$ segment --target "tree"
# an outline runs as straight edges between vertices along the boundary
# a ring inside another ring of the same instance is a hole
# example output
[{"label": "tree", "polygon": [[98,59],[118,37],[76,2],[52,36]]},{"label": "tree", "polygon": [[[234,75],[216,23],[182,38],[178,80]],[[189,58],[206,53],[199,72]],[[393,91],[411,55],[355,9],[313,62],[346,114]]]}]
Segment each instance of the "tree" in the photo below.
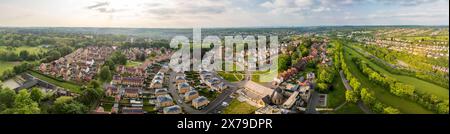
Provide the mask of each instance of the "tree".
[{"label": "tree", "polygon": [[373,105],[371,104],[375,103],[375,98],[373,94],[369,92],[366,88],[362,88],[361,91],[361,99],[364,103],[368,105]]},{"label": "tree", "polygon": [[319,91],[320,92],[324,93],[328,92],[328,84],[324,83],[319,83],[318,82],[317,87]]},{"label": "tree", "polygon": [[30,55],[28,51],[24,50],[23,50],[19,52],[19,57],[23,60],[27,60],[29,56]]},{"label": "tree", "polygon": [[61,96],[55,100],[50,112],[56,114],[81,114],[86,113],[88,112],[88,108],[84,105],[79,102],[75,101],[72,97],[66,96]]},{"label": "tree", "polygon": [[125,55],[118,51],[117,51],[113,53],[111,57],[111,60],[117,65],[125,65],[127,62],[127,57]]},{"label": "tree", "polygon": [[14,114],[36,114],[40,113],[40,110],[37,103],[31,99],[30,94],[27,90],[23,89],[24,90],[20,90],[15,99],[14,104],[13,110],[9,111],[12,112]]},{"label": "tree", "polygon": [[94,104],[100,100],[104,95],[104,92],[100,89],[92,88],[88,88],[83,91],[82,91],[81,95],[76,99],[80,100],[78,101],[86,105],[89,105]]},{"label": "tree", "polygon": [[279,54],[278,61],[278,71],[281,72],[288,69],[291,64],[291,61],[290,56],[289,56],[285,54],[281,54],[280,56]]},{"label": "tree", "polygon": [[354,89],[353,90],[359,91],[359,89],[361,85],[358,81],[357,78],[353,77],[350,79],[350,84],[349,82],[350,86]]},{"label": "tree", "polygon": [[356,94],[353,90],[346,90],[345,97],[347,102],[356,103],[358,100],[358,98]]},{"label": "tree", "polygon": [[99,75],[100,75],[100,80],[104,82],[107,82],[111,80],[112,79],[111,72],[109,66],[106,66],[102,67],[102,68]]},{"label": "tree", "polygon": [[16,94],[13,90],[0,88],[0,105],[5,105],[6,108],[9,108],[13,107],[16,95]]},{"label": "tree", "polygon": [[334,72],[335,72],[334,68],[326,66],[318,65],[318,81],[321,82],[328,83],[332,83],[334,78]]},{"label": "tree", "polygon": [[383,113],[388,114],[400,114],[400,111],[399,110],[389,106],[390,107],[385,107]]},{"label": "tree", "polygon": [[30,96],[32,100],[39,103],[43,98],[44,96],[43,92],[38,88],[32,88],[30,92]]},{"label": "tree", "polygon": [[93,80],[89,83],[89,87],[96,89],[100,87],[100,83],[98,81],[94,80]]},{"label": "tree", "polygon": [[61,57],[61,53],[60,52],[55,50],[52,50],[48,52],[47,55],[47,61],[52,61],[60,58]]}]

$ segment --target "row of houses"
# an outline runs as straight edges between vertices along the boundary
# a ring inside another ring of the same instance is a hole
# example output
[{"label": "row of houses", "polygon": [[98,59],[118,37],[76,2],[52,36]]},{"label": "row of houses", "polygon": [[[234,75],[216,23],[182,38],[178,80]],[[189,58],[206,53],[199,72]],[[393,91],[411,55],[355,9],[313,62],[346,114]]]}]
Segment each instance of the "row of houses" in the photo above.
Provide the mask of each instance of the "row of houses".
[{"label": "row of houses", "polygon": [[80,48],[75,51],[74,52],[49,63],[43,63],[39,66],[39,70],[44,74],[62,78],[63,79],[69,81],[84,82],[88,82],[93,79],[93,78],[98,72],[101,67],[104,63],[105,59],[110,56],[113,51],[116,51],[111,47],[105,47],[107,46],[99,47],[95,46],[91,46],[86,48]]},{"label": "row of houses", "polygon": [[213,77],[215,76],[209,71],[202,70],[201,72],[200,70],[200,76],[201,82],[205,84],[209,87],[211,91],[216,91],[221,92],[229,87],[222,81],[222,80],[217,77]]}]

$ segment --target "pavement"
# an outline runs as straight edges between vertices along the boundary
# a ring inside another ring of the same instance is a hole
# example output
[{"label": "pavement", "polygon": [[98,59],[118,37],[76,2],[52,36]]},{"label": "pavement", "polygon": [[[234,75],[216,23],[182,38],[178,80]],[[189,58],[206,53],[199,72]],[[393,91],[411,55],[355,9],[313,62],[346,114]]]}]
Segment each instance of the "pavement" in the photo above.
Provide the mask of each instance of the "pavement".
[{"label": "pavement", "polygon": [[[357,104],[360,109],[366,114],[373,114],[373,113],[362,101],[358,101]],[[352,90],[352,89],[345,77],[343,73],[343,70],[340,70],[339,73],[343,83],[347,91],[348,90]]]}]

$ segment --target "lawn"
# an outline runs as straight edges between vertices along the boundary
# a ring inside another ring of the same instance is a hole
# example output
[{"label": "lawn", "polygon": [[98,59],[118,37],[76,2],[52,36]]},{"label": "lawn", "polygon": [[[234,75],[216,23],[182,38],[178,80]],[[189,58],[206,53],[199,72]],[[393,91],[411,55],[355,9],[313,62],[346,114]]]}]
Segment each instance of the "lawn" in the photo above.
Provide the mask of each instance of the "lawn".
[{"label": "lawn", "polygon": [[228,107],[223,110],[223,113],[226,114],[253,114],[257,109],[257,107],[251,106],[251,105],[244,102],[241,102],[235,99],[231,101]]},{"label": "lawn", "polygon": [[340,74],[337,74],[334,79],[333,83],[332,84],[333,88],[329,92],[327,98],[327,107],[331,108],[335,108],[340,105],[344,103],[345,101],[345,90],[346,90],[342,82],[342,80],[339,75]]},{"label": "lawn", "polygon": [[209,89],[203,88],[201,89],[198,90],[198,91],[201,96],[205,96],[205,97],[209,99],[207,100],[215,100],[219,94],[218,92],[212,91],[207,90]]},{"label": "lawn", "polygon": [[358,104],[350,103],[346,103],[346,104],[336,111],[335,111],[332,113],[339,114],[366,114],[356,105]]},{"label": "lawn", "polygon": [[349,49],[348,51],[353,54],[358,55],[365,61],[369,64],[370,67],[379,72],[394,78],[403,83],[411,85],[416,87],[417,91],[424,93],[427,93],[435,95],[441,99],[444,100],[448,100],[449,98],[449,90],[447,89],[429,82],[412,77],[403,75],[392,74],[387,71],[383,68],[372,62],[355,51]]},{"label": "lawn", "polygon": [[345,52],[344,55],[347,65],[354,76],[358,79],[362,86],[372,91],[374,91],[375,95],[376,98],[383,103],[389,105],[398,109],[403,113],[410,114],[432,114],[433,112],[428,110],[424,108],[420,105],[412,101],[394,95],[389,92],[389,90],[379,85],[372,83],[374,82],[369,81],[368,77],[363,74],[359,70],[356,65],[351,60],[353,56],[363,57],[361,55],[357,55],[347,47],[344,48]]},{"label": "lawn", "polygon": [[33,76],[42,80],[50,83],[63,88],[67,89],[72,92],[76,93],[80,93],[81,92],[80,89],[81,87],[82,86],[71,83],[63,81],[58,80],[45,75],[40,74],[32,71],[28,71],[28,73],[29,73]]},{"label": "lawn", "polygon": [[224,79],[231,82],[241,81],[244,77],[243,74],[242,74],[238,72],[234,73],[230,73],[221,71],[219,72],[217,72],[219,76],[220,76]]},{"label": "lawn", "polygon": [[12,50],[8,50],[8,47],[4,46],[0,46],[0,53],[2,52],[9,51],[13,51],[18,54],[21,53],[19,52],[24,50],[27,51],[31,54],[37,54],[42,53],[47,51],[48,49],[40,47],[23,46],[17,47],[12,48]]},{"label": "lawn", "polygon": [[158,110],[154,110],[154,106],[149,106],[145,105],[147,106],[143,106],[143,110],[147,112],[148,113],[156,113],[157,111]]},{"label": "lawn", "polygon": [[134,67],[138,66],[142,64],[142,62],[136,61],[127,61],[126,65],[124,66],[129,67]]},{"label": "lawn", "polygon": [[260,83],[265,82],[272,82],[275,77],[277,77],[278,74],[276,70],[270,70],[270,72],[268,71],[256,71],[252,73],[252,81]]},{"label": "lawn", "polygon": [[0,75],[2,75],[4,71],[8,70],[12,70],[14,66],[19,64],[21,62],[12,62],[0,61]]}]

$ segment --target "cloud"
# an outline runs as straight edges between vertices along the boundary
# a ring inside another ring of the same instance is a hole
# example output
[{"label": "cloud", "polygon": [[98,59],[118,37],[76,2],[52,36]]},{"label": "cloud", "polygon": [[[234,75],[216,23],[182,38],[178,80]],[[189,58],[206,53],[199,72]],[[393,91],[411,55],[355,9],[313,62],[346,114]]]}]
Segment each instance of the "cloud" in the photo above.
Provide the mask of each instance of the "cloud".
[{"label": "cloud", "polygon": [[85,8],[87,9],[96,11],[100,13],[115,13],[117,12],[126,11],[126,9],[115,8],[111,7],[111,3],[109,2],[97,2],[96,4],[88,6]]},{"label": "cloud", "polygon": [[433,3],[439,1],[437,0],[379,0],[376,2],[384,3],[382,4],[389,5],[393,5],[410,6],[417,6],[419,5]]},{"label": "cloud", "polygon": [[97,2],[96,4],[85,7],[88,9],[94,9],[99,7],[108,6],[109,4],[109,2]]}]

